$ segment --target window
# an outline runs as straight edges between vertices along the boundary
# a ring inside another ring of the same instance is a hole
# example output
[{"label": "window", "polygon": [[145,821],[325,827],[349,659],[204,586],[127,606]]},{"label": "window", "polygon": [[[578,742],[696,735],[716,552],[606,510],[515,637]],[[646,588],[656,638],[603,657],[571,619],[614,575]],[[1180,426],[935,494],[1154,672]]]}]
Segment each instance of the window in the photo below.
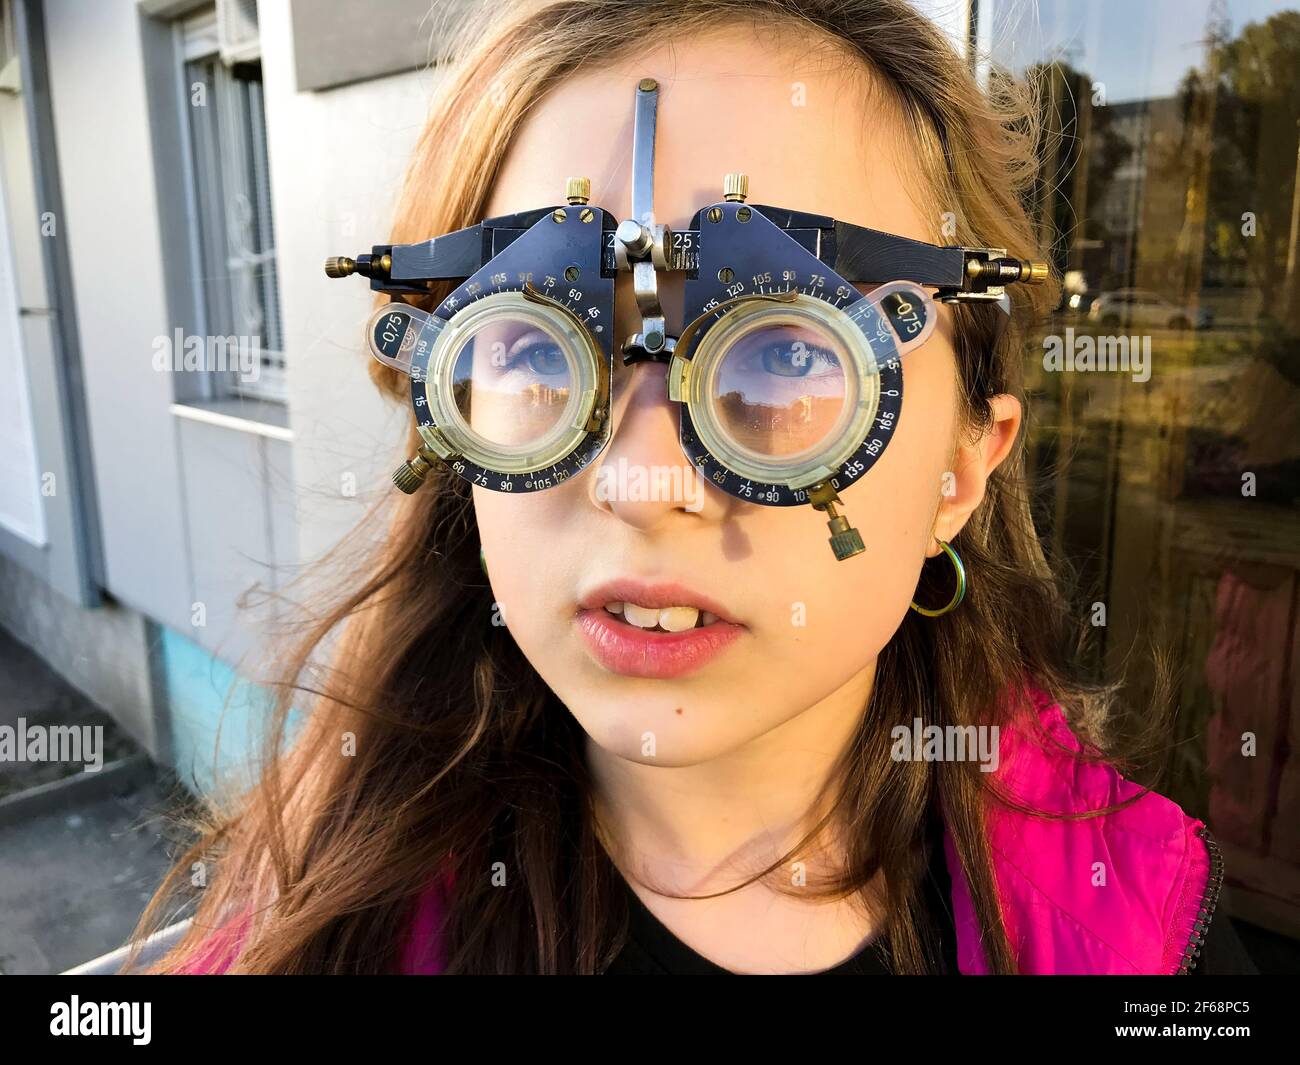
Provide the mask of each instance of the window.
[{"label": "window", "polygon": [[[187,176],[193,226],[191,254],[195,283],[194,301],[207,354],[213,397],[244,396],[282,401],[285,396],[285,378],[260,59],[250,45],[246,6],[237,46],[230,45],[231,19],[219,20],[215,7],[180,24],[181,85],[186,96],[181,111],[186,126]],[[239,345],[242,359],[255,357],[256,372],[247,372],[252,362],[237,362],[232,346]]]},{"label": "window", "polygon": [[1029,441],[1036,469],[1052,472],[1040,485],[1039,527],[1048,549],[1081,569],[1090,600],[1105,606],[1093,668],[1107,680],[1123,671],[1134,685],[1135,705],[1155,681],[1141,638],[1152,634],[1173,657],[1177,673],[1178,729],[1162,790],[1209,823],[1224,850],[1235,916],[1300,937],[1300,837],[1293,828],[1300,813],[1300,393],[1300,8],[1299,0],[1091,0],[1039,0],[1027,21],[1020,0],[979,0],[979,20],[996,64],[1040,75],[1053,156],[1033,207],[1068,289],[1047,332],[1100,342],[1139,341],[1146,354],[1144,371],[1067,372],[1047,366],[1041,346],[1023,356],[1036,426]]}]

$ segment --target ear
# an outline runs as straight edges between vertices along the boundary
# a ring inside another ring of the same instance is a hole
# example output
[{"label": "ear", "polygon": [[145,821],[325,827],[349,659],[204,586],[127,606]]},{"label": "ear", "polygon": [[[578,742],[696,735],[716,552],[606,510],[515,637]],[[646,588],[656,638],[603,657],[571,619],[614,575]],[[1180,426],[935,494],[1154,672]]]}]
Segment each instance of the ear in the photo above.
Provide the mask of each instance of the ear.
[{"label": "ear", "polygon": [[[1009,454],[1018,436],[1023,414],[1019,400],[1011,395],[1001,394],[990,398],[990,404],[993,420],[990,427],[973,439],[958,441],[950,474],[944,476],[943,495],[936,517],[934,535],[937,541],[950,542],[964,526],[972,513],[984,499],[989,477]],[[939,554],[941,549],[936,541],[927,552],[928,558]]]}]

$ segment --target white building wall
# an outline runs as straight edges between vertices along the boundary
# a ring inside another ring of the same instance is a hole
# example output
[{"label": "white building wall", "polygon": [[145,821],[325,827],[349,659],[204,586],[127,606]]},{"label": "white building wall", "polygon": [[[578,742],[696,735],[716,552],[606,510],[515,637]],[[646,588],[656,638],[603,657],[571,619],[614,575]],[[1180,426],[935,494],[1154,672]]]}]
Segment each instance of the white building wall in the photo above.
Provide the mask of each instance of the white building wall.
[{"label": "white building wall", "polygon": [[387,239],[396,193],[425,115],[437,73],[426,69],[316,92],[296,91],[289,0],[262,0],[260,14],[272,186],[281,282],[280,296],[289,368],[289,405],[295,440],[293,451],[300,558],[308,562],[335,544],[379,493],[391,491],[390,471],[402,458],[410,412],[381,400],[368,375],[362,328],[372,312],[373,296],[363,279],[331,280],[322,271],[327,255],[353,255]]}]

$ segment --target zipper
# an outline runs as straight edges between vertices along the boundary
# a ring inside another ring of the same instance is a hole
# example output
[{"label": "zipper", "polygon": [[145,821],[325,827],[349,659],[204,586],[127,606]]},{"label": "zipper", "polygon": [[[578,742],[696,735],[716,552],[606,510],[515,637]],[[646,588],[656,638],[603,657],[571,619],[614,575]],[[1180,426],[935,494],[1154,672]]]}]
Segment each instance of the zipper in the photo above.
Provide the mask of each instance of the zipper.
[{"label": "zipper", "polygon": [[1174,975],[1188,975],[1196,965],[1218,902],[1224,873],[1223,859],[1217,842],[1210,833],[1207,826],[1203,825],[1196,831],[1207,847],[1210,861],[1210,874],[1199,904],[1191,936],[1183,952],[1181,962]]}]

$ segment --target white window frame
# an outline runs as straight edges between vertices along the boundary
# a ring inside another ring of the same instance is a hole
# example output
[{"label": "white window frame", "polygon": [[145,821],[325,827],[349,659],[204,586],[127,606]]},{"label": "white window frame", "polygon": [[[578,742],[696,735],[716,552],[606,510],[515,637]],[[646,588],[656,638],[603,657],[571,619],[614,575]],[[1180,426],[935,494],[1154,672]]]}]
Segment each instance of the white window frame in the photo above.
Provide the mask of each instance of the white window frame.
[{"label": "white window frame", "polygon": [[[222,46],[217,7],[213,6],[174,23],[183,148],[182,170],[189,223],[189,256],[196,321],[203,336],[258,337],[261,350],[258,380],[246,381],[237,372],[210,367],[210,399],[244,397],[283,403],[287,395],[287,376],[282,342],[278,276],[266,146],[264,107],[260,80],[239,84],[230,69],[233,59]],[[197,64],[205,67],[208,115],[215,114],[220,133],[213,142],[213,122],[195,124],[193,98]],[[252,123],[235,119],[241,105],[250,109]],[[256,51],[245,46],[238,56],[246,62]],[[201,159],[196,151],[196,141],[206,144]],[[217,189],[199,183],[216,181]]]}]

